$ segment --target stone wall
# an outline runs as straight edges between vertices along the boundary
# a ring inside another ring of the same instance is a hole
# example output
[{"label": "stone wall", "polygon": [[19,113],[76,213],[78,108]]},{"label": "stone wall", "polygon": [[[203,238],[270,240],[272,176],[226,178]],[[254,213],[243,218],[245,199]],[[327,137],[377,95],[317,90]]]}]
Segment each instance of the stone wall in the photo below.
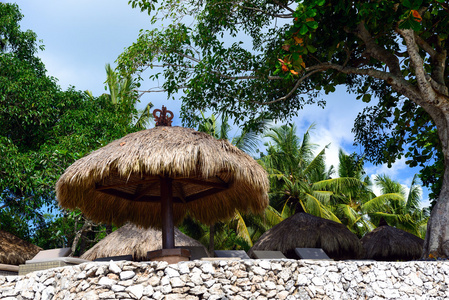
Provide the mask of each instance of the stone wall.
[{"label": "stone wall", "polygon": [[217,299],[379,299],[449,299],[449,261],[426,262],[385,262],[351,261],[342,262],[330,261],[278,260],[242,260],[240,261],[193,261],[170,265],[164,262],[137,263],[133,262],[86,263],[82,265],[39,271],[22,276],[0,276],[0,299],[10,300],[15,299],[35,299],[39,300],[56,299]]}]

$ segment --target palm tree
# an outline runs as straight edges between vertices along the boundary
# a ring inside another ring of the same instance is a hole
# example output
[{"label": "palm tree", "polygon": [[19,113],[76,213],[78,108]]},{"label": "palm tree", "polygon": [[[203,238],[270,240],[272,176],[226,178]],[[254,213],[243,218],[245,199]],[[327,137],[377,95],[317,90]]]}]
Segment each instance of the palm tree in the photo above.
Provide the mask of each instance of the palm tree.
[{"label": "palm tree", "polygon": [[382,195],[367,202],[363,205],[363,210],[366,211],[376,225],[382,216],[390,225],[424,238],[429,214],[428,209],[421,209],[419,205],[421,197],[421,188],[417,175],[415,175],[411,183],[408,193],[404,187],[398,182],[385,175],[378,175],[375,180],[376,184],[381,188]]},{"label": "palm tree", "polygon": [[[109,96],[112,103],[119,106],[133,110],[135,106],[139,101],[139,96],[137,92],[135,84],[130,75],[122,76],[118,73],[114,71],[109,63],[105,67],[107,78],[105,82],[108,85],[104,88],[109,91]],[[135,123],[136,128],[140,129],[144,129],[149,121],[151,116],[151,109],[153,105],[150,101],[143,110],[139,111],[132,116],[132,118]]]},{"label": "palm tree", "polygon": [[[268,229],[263,220],[260,216],[248,215],[242,215],[237,209],[233,218],[227,222],[221,222],[210,226],[208,230],[201,230],[202,234],[198,239],[204,243],[208,239],[209,250],[212,254],[215,246],[222,247],[230,247],[236,244],[243,248],[248,249],[252,246],[253,242],[264,232]],[[230,136],[231,128],[228,117],[224,114],[221,118],[221,122],[213,113],[210,117],[206,117],[202,111],[198,131],[207,133],[217,139],[227,139],[234,145],[240,149],[250,154],[257,153],[259,146],[259,137],[258,132],[250,129],[243,129],[241,133],[231,138]],[[188,234],[193,230],[198,230],[202,225],[198,224],[195,220],[189,219],[184,224],[184,229]],[[259,128],[265,128],[268,120],[259,120]]]},{"label": "palm tree", "polygon": [[349,155],[344,153],[340,148],[338,158],[339,156],[338,176],[342,178],[355,178],[354,184],[347,186],[343,186],[340,191],[334,194],[332,198],[332,204],[335,213],[343,224],[354,233],[361,237],[366,233],[374,229],[375,227],[362,211],[362,205],[366,202],[375,197],[374,193],[370,190],[371,182],[364,170],[364,163],[363,158],[354,153]]},{"label": "palm tree", "polygon": [[280,216],[287,216],[286,211],[293,211],[294,207],[299,204],[303,207],[304,211],[313,215],[340,222],[339,218],[334,214],[331,203],[332,197],[344,190],[344,187],[350,187],[360,185],[359,179],[348,177],[330,178],[333,173],[333,166],[326,170],[325,161],[325,146],[316,156],[314,153],[316,146],[310,142],[310,130],[313,129],[313,125],[308,129],[301,140],[296,134],[296,125],[281,125],[283,126],[271,128],[264,137],[270,138],[271,142],[266,144],[267,148],[267,155],[260,158],[261,163],[269,173],[271,186],[271,204],[280,212]]}]

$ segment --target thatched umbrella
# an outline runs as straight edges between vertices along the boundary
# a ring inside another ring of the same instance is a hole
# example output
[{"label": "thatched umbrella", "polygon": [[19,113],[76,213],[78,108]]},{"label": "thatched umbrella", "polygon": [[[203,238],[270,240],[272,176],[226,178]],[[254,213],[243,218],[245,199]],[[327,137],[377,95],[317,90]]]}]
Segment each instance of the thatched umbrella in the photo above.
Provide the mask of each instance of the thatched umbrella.
[{"label": "thatched umbrella", "polygon": [[379,227],[368,233],[361,239],[362,244],[365,250],[365,258],[382,261],[395,261],[399,260],[402,261],[415,260],[421,257],[423,249],[424,240],[412,234],[388,225],[382,218]]},{"label": "thatched umbrella", "polygon": [[[217,140],[209,135],[188,128],[165,126],[158,126],[154,128],[132,133],[105,146],[80,159],[67,168],[56,184],[56,195],[61,206],[70,209],[80,208],[92,221],[120,224],[131,222],[145,228],[154,227],[162,227],[163,237],[163,249],[174,249],[174,225],[179,224],[187,213],[202,223],[209,225],[232,217],[237,209],[243,212],[262,212],[268,204],[268,178],[266,172],[254,159],[225,140]],[[157,119],[159,125],[167,125],[167,120]],[[157,110],[162,116],[172,112]]]},{"label": "thatched umbrella", "polygon": [[0,230],[0,264],[8,264],[15,265],[24,264],[26,260],[32,259],[42,248],[39,247],[21,239],[14,235],[6,231]]},{"label": "thatched umbrella", "polygon": [[[98,258],[127,255],[131,254],[134,261],[141,261],[147,259],[147,252],[150,251],[162,249],[162,231],[152,228],[146,229],[130,224],[126,224],[108,235],[83,254],[80,258],[90,260],[94,260]],[[207,254],[207,251],[205,247],[198,241],[182,233],[179,229],[175,228],[175,246],[191,246],[202,247]]]},{"label": "thatched umbrella", "polygon": [[363,248],[358,237],[354,234],[342,224],[329,220],[311,215],[300,210],[295,213],[295,214],[276,225],[264,233],[254,244],[248,253],[249,256],[253,256],[252,250],[263,250],[280,251],[288,258],[298,259],[298,257],[295,253],[295,248],[322,248],[330,258],[338,260],[347,259],[357,259],[363,257]]}]

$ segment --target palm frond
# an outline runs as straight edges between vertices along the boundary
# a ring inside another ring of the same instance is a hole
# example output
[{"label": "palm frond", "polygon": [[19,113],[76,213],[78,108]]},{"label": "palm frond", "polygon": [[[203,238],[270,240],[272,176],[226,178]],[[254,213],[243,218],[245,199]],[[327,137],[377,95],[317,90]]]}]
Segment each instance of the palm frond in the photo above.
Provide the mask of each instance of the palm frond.
[{"label": "palm frond", "polygon": [[411,183],[405,207],[408,212],[411,210],[415,210],[419,208],[421,196],[422,196],[422,190],[420,184],[419,178],[417,174],[415,174]]},{"label": "palm frond", "polygon": [[402,195],[398,193],[388,193],[374,198],[362,204],[362,210],[371,213],[377,211],[386,211],[390,209],[389,204],[390,201],[393,200],[400,201],[404,201],[403,195]]},{"label": "palm frond", "polygon": [[148,124],[151,119],[152,115],[151,110],[153,106],[153,105],[150,101],[146,106],[140,113],[136,122],[136,127],[143,129],[145,129],[147,124]]},{"label": "palm frond", "polygon": [[279,223],[285,219],[282,215],[281,213],[280,213],[275,209],[271,206],[269,206],[265,209],[264,216],[266,221],[270,226],[271,227],[278,224]]},{"label": "palm frond", "polygon": [[355,189],[359,189],[364,186],[364,183],[358,179],[353,177],[339,177],[337,178],[333,178],[313,183],[312,189],[319,190],[327,190],[332,191],[335,193],[344,193]]},{"label": "palm frond", "polygon": [[251,241],[251,236],[247,227],[245,221],[240,213],[236,209],[236,212],[234,218],[237,222],[237,226],[236,229],[237,234],[247,242],[250,246],[250,248],[253,244],[252,239]]}]

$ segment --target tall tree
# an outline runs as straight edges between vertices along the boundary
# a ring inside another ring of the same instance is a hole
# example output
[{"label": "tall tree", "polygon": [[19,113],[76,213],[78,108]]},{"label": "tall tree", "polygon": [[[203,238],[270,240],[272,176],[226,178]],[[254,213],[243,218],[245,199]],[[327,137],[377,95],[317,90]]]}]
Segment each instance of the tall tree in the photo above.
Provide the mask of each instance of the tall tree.
[{"label": "tall tree", "polygon": [[341,148],[338,155],[339,161],[337,172],[339,177],[348,177],[357,179],[358,183],[357,185],[345,186],[340,191],[340,193],[335,193],[332,198],[332,206],[334,207],[335,213],[343,224],[344,224],[361,238],[366,233],[374,229],[376,227],[372,223],[370,218],[364,213],[362,208],[364,203],[375,197],[374,193],[371,190],[371,182],[369,178],[365,173],[363,157],[360,157],[354,153],[349,155],[344,153]]},{"label": "tall tree", "polygon": [[[38,48],[35,34],[30,31],[22,32],[19,23],[23,16],[16,4],[0,3],[0,39],[3,45],[0,54],[0,128],[0,202],[0,227],[4,230],[10,231],[22,237],[28,238],[35,233],[30,230],[30,223],[35,224],[37,229],[42,231],[38,240],[43,245],[53,245],[58,242],[54,240],[48,243],[42,239],[48,232],[43,231],[53,229],[51,222],[56,219],[49,218],[49,213],[58,213],[54,190],[56,181],[66,168],[77,159],[111,141],[136,129],[131,123],[132,108],[114,106],[107,97],[90,97],[85,93],[71,89],[62,92],[56,83],[56,79],[48,76],[44,65],[36,55]],[[61,226],[71,222],[66,222],[59,220]]]},{"label": "tall tree", "polygon": [[149,101],[143,110],[139,111],[133,109],[139,101],[140,96],[137,90],[138,85],[129,74],[122,76],[112,68],[110,64],[106,64],[105,68],[107,77],[105,89],[109,91],[109,98],[114,105],[121,106],[128,109],[132,112],[132,116],[130,116],[137,129],[145,129],[147,124],[152,116],[151,109],[154,105]]},{"label": "tall tree", "polygon": [[375,180],[375,184],[380,187],[382,195],[367,202],[363,205],[364,211],[373,219],[373,223],[378,224],[381,217],[388,221],[389,225],[402,229],[418,236],[424,239],[428,217],[428,213],[426,208],[420,208],[421,190],[417,176],[415,175],[408,190],[398,182],[385,175],[378,175]]},{"label": "tall tree", "polygon": [[333,166],[326,170],[325,163],[325,151],[326,147],[317,154],[313,153],[317,145],[311,143],[309,128],[301,140],[296,134],[296,125],[283,125],[279,127],[271,128],[265,136],[271,140],[267,145],[267,154],[259,159],[268,172],[270,177],[272,200],[272,205],[281,212],[280,216],[286,216],[290,212],[294,210],[297,204],[301,205],[305,211],[313,215],[333,220],[342,223],[335,213],[333,200],[342,196],[352,190],[363,188],[363,183],[357,177],[342,177],[332,178]]},{"label": "tall tree", "polygon": [[[167,12],[166,16],[182,18],[188,13],[195,17],[194,26],[188,26],[179,21],[162,30],[142,31],[136,43],[120,56],[119,63],[122,69],[132,73],[140,72],[149,67],[162,66],[165,81],[162,87],[171,96],[184,88],[183,115],[187,119],[199,109],[211,108],[216,111],[227,112],[237,120],[251,119],[261,113],[268,113],[273,119],[293,117],[305,104],[320,101],[320,91],[333,92],[338,84],[344,84],[364,101],[369,101],[372,95],[379,97],[386,114],[380,117],[397,122],[388,124],[380,119],[359,124],[381,126],[381,133],[391,137],[368,149],[377,159],[391,161],[404,154],[424,160],[429,159],[429,149],[441,149],[444,175],[438,200],[429,222],[423,256],[449,257],[449,106],[447,44],[449,16],[449,6],[445,0],[397,0],[385,1],[301,0],[289,2],[263,1],[226,2],[219,0],[202,1],[146,0],[129,0],[131,4],[154,15],[157,7]],[[440,144],[427,145],[423,140],[416,141],[417,151],[408,148],[406,144],[430,131],[407,130],[415,124],[415,129],[436,129]],[[413,117],[424,113],[429,122],[424,123]],[[399,114],[407,118],[397,118],[392,114]],[[246,35],[244,44],[241,32]]]}]

